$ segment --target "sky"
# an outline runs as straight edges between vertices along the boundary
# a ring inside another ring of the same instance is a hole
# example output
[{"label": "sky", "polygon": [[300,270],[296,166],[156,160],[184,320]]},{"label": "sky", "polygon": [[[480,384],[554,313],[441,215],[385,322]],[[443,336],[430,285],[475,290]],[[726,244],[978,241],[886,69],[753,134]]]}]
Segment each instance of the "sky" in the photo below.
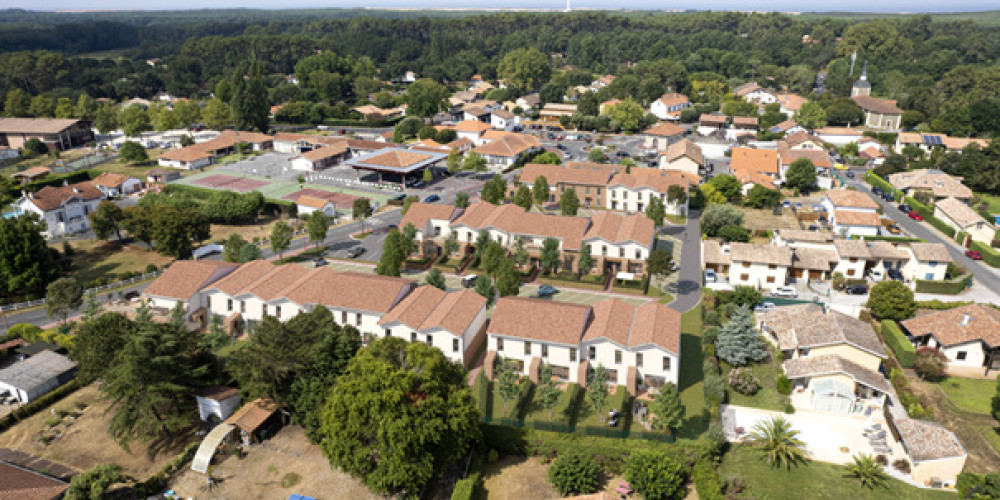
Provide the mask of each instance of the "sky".
[{"label": "sky", "polygon": [[[271,0],[181,0],[138,2],[134,0],[92,0],[82,3],[77,0],[0,0],[0,8],[21,8],[34,10],[87,9],[130,9],[153,10],[220,8],[259,8],[263,9],[286,8],[346,8],[357,7],[418,9],[425,8],[465,8],[488,9],[519,8],[560,9],[566,6],[565,0],[288,0],[276,3]],[[835,2],[808,0],[676,0],[672,1],[642,0],[571,0],[573,8],[588,9],[671,9],[800,11],[901,12],[949,12],[1000,9],[1000,3],[995,1],[971,0],[930,1],[926,0],[840,0]]]}]

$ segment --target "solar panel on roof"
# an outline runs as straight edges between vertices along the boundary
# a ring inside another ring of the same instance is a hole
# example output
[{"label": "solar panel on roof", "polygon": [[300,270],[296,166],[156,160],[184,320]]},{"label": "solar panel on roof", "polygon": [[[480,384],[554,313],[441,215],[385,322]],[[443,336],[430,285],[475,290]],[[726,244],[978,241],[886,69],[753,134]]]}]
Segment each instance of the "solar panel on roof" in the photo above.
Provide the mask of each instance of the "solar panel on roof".
[{"label": "solar panel on roof", "polygon": [[934,136],[926,135],[922,137],[925,144],[931,146],[942,145],[943,143],[940,136]]}]

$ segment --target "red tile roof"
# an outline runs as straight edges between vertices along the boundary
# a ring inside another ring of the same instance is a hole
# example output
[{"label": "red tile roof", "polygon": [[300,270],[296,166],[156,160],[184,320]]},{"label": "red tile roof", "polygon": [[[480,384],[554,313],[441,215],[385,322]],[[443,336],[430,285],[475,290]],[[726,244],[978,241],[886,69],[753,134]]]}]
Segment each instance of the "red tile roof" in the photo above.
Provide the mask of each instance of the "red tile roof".
[{"label": "red tile roof", "polygon": [[488,330],[490,334],[551,342],[577,346],[592,315],[590,306],[545,300],[516,297],[505,297],[498,300]]}]

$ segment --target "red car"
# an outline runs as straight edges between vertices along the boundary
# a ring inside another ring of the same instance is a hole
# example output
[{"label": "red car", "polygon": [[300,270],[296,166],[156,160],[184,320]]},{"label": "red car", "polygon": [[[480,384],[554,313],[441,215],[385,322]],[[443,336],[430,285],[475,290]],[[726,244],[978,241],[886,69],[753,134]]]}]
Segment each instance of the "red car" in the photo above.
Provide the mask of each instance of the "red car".
[{"label": "red car", "polygon": [[982,256],[980,252],[971,250],[966,250],[965,255],[969,258],[973,260],[982,260]]},{"label": "red car", "polygon": [[923,218],[920,214],[915,211],[909,211],[907,215],[912,219],[916,221],[921,221],[924,219]]}]

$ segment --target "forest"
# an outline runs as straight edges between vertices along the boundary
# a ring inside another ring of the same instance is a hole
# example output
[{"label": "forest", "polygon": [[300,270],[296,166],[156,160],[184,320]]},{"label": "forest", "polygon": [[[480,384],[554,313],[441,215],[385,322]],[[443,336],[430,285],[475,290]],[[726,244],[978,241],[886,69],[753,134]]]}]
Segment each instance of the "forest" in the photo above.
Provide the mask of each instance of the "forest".
[{"label": "forest", "polygon": [[[16,88],[33,97],[78,99],[82,92],[95,99],[149,98],[161,90],[180,97],[209,98],[219,82],[246,73],[252,63],[262,73],[272,105],[293,101],[354,105],[384,87],[380,83],[410,72],[448,85],[477,74],[492,80],[504,55],[529,46],[549,56],[550,77],[538,85],[550,99],[571,86],[588,83],[595,75],[614,74],[620,78],[609,94],[646,104],[668,90],[692,93],[692,82],[720,81],[726,89],[748,80],[808,96],[820,71],[825,71],[825,90],[845,97],[854,78],[850,76],[851,54],[867,62],[874,95],[895,99],[910,113],[909,124],[927,123],[931,129],[958,136],[991,136],[1000,131],[1000,29],[967,20],[939,20],[929,14],[864,21],[739,12],[636,13],[590,12],[568,13],[507,13],[428,16],[402,12],[312,11],[287,11],[267,17],[262,12],[234,10],[163,13],[89,13],[78,15],[7,10],[0,14],[0,65],[0,96]],[[317,75],[302,74],[302,62],[321,51],[330,55]],[[313,84],[289,85],[283,76],[293,73]],[[90,53],[110,51],[115,57],[93,57]]]}]

